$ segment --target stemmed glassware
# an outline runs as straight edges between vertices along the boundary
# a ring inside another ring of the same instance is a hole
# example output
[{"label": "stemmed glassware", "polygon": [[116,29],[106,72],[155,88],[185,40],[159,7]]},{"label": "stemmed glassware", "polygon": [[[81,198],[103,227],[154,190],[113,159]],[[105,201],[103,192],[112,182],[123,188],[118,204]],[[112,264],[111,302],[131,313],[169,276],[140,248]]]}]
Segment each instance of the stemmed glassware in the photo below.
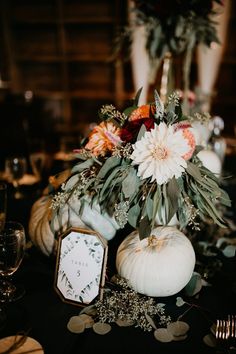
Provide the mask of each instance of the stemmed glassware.
[{"label": "stemmed glassware", "polygon": [[20,190],[19,180],[23,177],[26,172],[27,168],[27,162],[25,157],[17,156],[13,156],[15,157],[8,157],[5,162],[5,171],[7,176],[12,183],[15,189],[14,198],[19,199],[23,197],[23,195]]},{"label": "stemmed glassware", "polygon": [[25,230],[22,224],[18,222],[14,221],[6,221],[4,227],[0,232],[0,302],[11,302],[17,300],[23,296],[25,292],[23,286],[16,286],[10,281],[10,277],[16,272],[20,265],[22,261],[24,255],[26,239],[25,234]]},{"label": "stemmed glassware", "polygon": [[[0,234],[3,229],[4,229],[6,220],[7,202],[7,184],[4,182],[0,182]],[[6,314],[3,308],[0,305],[0,328],[5,324],[6,316]]]},{"label": "stemmed glassware", "polygon": [[43,152],[37,151],[39,152],[33,152],[31,153],[29,159],[30,157],[30,161],[32,168],[32,170],[37,179],[40,181],[42,177],[42,174],[45,163],[46,156],[44,152]]},{"label": "stemmed glassware", "polygon": [[0,232],[4,227],[6,219],[7,199],[7,184],[4,182],[0,182]]}]

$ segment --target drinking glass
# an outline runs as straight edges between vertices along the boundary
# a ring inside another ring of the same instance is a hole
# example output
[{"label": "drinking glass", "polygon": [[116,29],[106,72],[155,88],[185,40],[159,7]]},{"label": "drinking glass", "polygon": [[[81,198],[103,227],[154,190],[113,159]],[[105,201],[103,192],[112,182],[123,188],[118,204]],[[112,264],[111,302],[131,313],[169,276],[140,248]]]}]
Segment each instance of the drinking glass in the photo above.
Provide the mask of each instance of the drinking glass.
[{"label": "drinking glass", "polygon": [[45,153],[40,151],[38,152],[34,152],[30,153],[30,161],[32,169],[33,172],[37,179],[40,181],[42,177],[42,173],[44,168],[46,157]]},{"label": "drinking glass", "polygon": [[[6,220],[7,199],[7,184],[4,182],[0,182],[0,233],[4,228]],[[6,314],[3,308],[0,307],[0,330],[5,324],[6,318]]]},{"label": "drinking glass", "polygon": [[4,227],[4,225],[6,220],[6,216],[7,200],[7,184],[4,182],[0,182],[0,232]]},{"label": "drinking glass", "polygon": [[24,255],[26,239],[25,234],[25,230],[23,226],[18,222],[13,221],[9,221],[5,223],[4,229],[0,231],[0,302],[8,303],[17,300],[22,297],[25,291],[23,286],[17,286],[13,284],[10,278],[18,269],[22,261]]},{"label": "drinking glass", "polygon": [[27,162],[25,157],[17,156],[13,156],[15,157],[8,157],[5,162],[5,171],[8,177],[12,183],[15,189],[14,198],[19,199],[23,197],[23,195],[20,190],[19,180],[23,177],[26,172],[27,168]]}]

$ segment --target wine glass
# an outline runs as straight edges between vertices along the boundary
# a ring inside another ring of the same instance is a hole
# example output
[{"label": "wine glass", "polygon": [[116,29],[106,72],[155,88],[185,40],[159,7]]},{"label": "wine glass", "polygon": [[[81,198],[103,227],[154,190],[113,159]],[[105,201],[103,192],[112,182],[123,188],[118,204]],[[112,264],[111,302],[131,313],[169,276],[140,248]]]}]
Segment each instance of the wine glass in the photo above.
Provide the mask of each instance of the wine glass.
[{"label": "wine glass", "polygon": [[4,182],[0,182],[0,232],[4,227],[4,225],[6,220],[6,216],[7,200],[7,184]]},{"label": "wine glass", "polygon": [[27,162],[25,157],[17,156],[13,156],[15,157],[8,157],[5,162],[5,170],[6,174],[12,183],[15,189],[14,197],[17,199],[21,199],[23,196],[19,188],[20,187],[19,180],[23,177],[26,172],[27,168]]},{"label": "wine glass", "polygon": [[17,300],[23,296],[25,292],[23,286],[16,286],[11,282],[10,277],[16,272],[20,265],[22,261],[24,254],[26,241],[25,232],[23,225],[18,222],[14,221],[9,221],[4,224],[4,229],[0,231],[0,302],[8,303]]},{"label": "wine glass", "polygon": [[34,152],[30,153],[30,161],[32,169],[33,172],[37,179],[40,181],[42,177],[42,174],[45,163],[46,156],[44,152],[40,152]]},{"label": "wine glass", "polygon": [[[4,182],[0,182],[0,234],[3,229],[4,229],[6,218],[7,200],[7,184]],[[0,330],[5,323],[6,319],[6,314],[3,308],[0,307]]]}]

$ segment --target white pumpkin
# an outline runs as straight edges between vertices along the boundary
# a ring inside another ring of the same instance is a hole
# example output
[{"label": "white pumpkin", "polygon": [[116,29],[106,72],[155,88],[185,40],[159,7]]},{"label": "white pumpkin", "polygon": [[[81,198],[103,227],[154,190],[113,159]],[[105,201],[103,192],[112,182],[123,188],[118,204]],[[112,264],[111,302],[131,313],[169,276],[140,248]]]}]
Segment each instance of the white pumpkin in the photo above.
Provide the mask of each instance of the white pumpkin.
[{"label": "white pumpkin", "polygon": [[94,203],[92,209],[87,200],[85,203],[80,214],[80,200],[72,200],[70,204],[67,204],[60,210],[61,218],[54,218],[51,221],[51,212],[50,205],[52,200],[52,196],[41,196],[33,205],[31,211],[29,223],[29,235],[33,244],[39,248],[44,254],[48,256],[51,254],[56,252],[57,248],[57,234],[65,231],[69,226],[80,227],[86,229],[91,229],[98,232],[107,240],[113,239],[119,227],[114,218],[109,216],[107,213],[101,214],[100,208],[98,204]]},{"label": "white pumpkin", "polygon": [[188,238],[181,232],[174,227],[168,226],[161,226],[153,229],[150,237],[140,240],[138,231],[135,231],[125,238],[118,248],[116,258],[116,265],[118,274],[127,279],[130,285],[136,292],[149,296],[159,297],[170,296],[176,294],[186,286],[192,275],[195,265],[195,253],[192,245]]},{"label": "white pumpkin", "polygon": [[222,167],[222,163],[218,155],[212,150],[206,149],[204,149],[200,151],[197,156],[198,156],[202,163],[204,167],[208,168],[208,169],[218,177],[221,175]]}]

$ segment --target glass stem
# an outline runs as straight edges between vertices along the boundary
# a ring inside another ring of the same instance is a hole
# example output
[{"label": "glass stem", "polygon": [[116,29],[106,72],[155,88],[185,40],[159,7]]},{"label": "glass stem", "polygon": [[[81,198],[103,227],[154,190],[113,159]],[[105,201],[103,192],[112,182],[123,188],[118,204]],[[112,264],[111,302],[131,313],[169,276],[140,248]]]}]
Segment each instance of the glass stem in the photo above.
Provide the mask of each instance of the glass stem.
[{"label": "glass stem", "polygon": [[12,284],[9,278],[9,281],[4,278],[4,279],[1,280],[0,287],[0,301],[7,302],[12,296],[16,289],[15,285]]}]

